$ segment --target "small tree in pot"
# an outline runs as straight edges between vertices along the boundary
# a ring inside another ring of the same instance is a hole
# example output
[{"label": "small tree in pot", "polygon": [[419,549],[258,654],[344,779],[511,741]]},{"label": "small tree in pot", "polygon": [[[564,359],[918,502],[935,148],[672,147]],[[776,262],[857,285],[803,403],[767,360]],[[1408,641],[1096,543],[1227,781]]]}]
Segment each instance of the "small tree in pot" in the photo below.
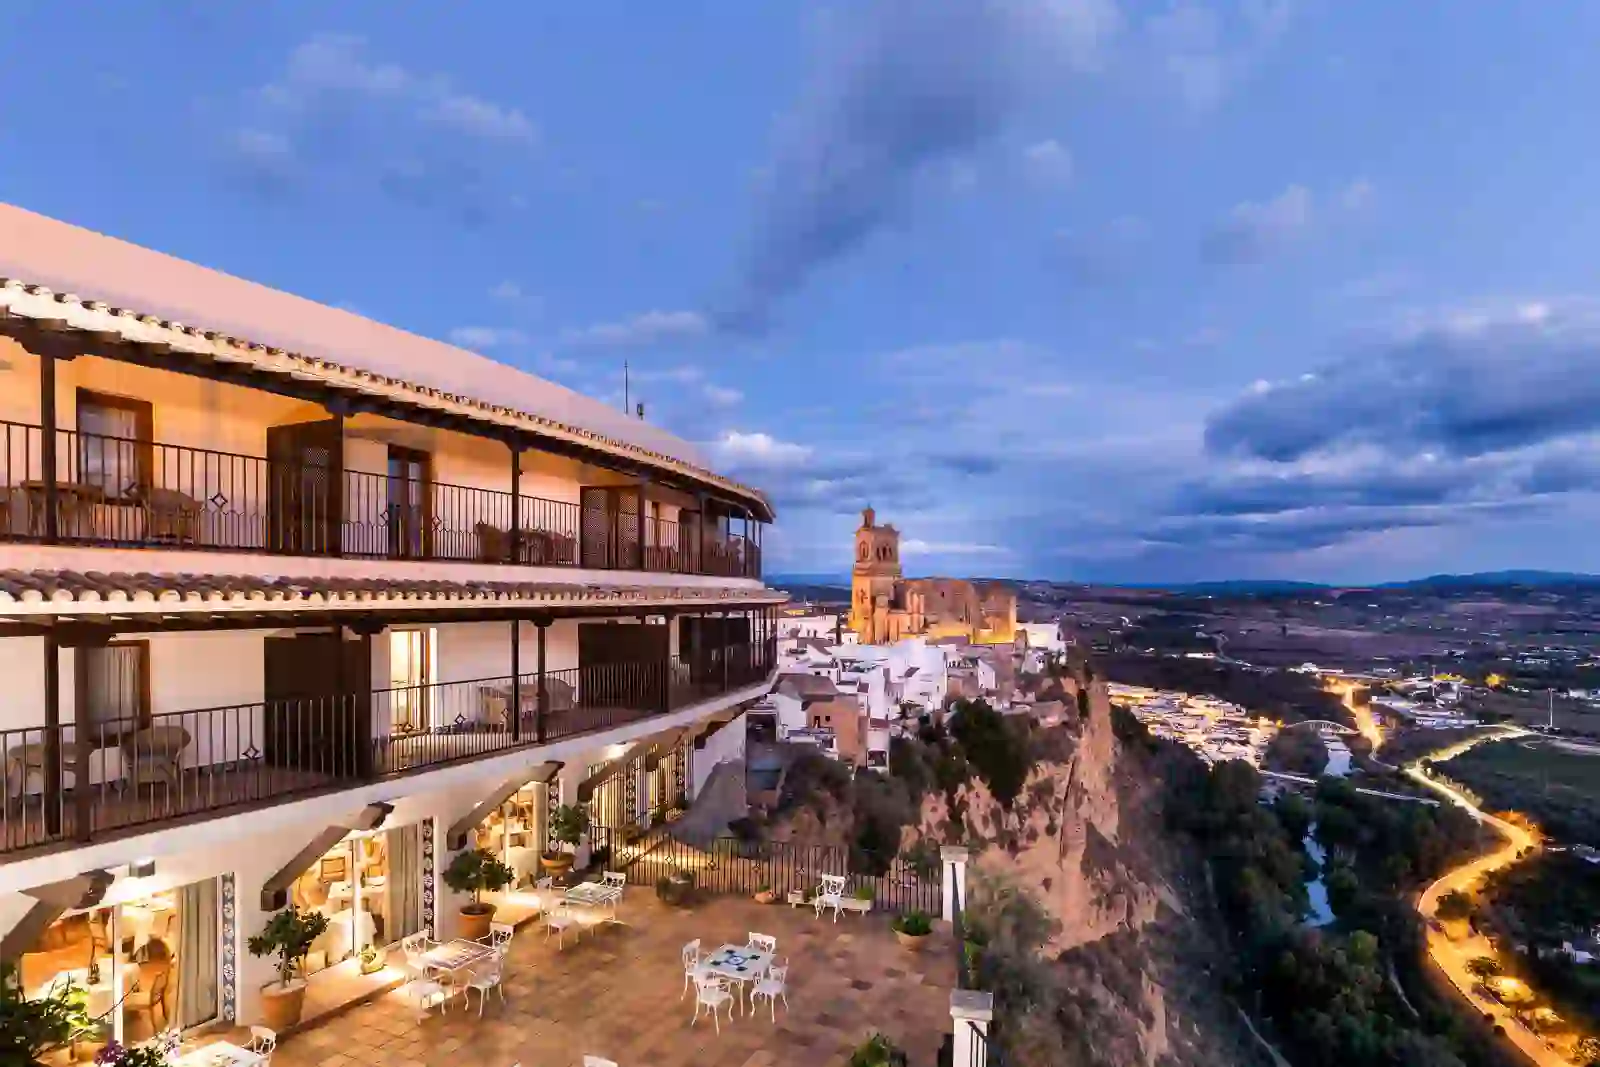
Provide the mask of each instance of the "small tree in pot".
[{"label": "small tree in pot", "polygon": [[932,932],[932,924],[930,915],[918,910],[914,910],[896,918],[891,925],[899,943],[913,951],[920,951],[927,941]]},{"label": "small tree in pot", "polygon": [[48,1051],[67,1046],[92,1033],[96,1027],[87,1012],[87,989],[69,979],[63,983],[54,984],[40,997],[29,999],[23,993],[15,964],[5,964],[0,970],[0,1063],[33,1064]]},{"label": "small tree in pot", "polygon": [[297,1024],[301,1016],[305,993],[305,981],[299,976],[304,958],[314,943],[328,928],[329,919],[320,912],[299,910],[292,906],[272,916],[260,934],[248,938],[247,946],[252,955],[258,957],[277,956],[278,981],[263,989],[263,1011],[267,1025],[274,1030],[286,1030]]},{"label": "small tree in pot", "polygon": [[[550,814],[552,838],[560,845],[567,845],[575,849],[589,828],[588,814],[583,808],[571,805],[560,805]],[[548,872],[558,876],[570,869],[574,861],[574,853],[560,848],[542,853],[541,863]]]},{"label": "small tree in pot", "polygon": [[493,904],[482,900],[483,892],[498,892],[511,884],[515,877],[514,872],[490,853],[481,849],[469,849],[457,854],[443,874],[446,885],[455,892],[471,894],[471,901],[461,907],[459,928],[462,938],[476,940],[488,936],[496,909]]}]

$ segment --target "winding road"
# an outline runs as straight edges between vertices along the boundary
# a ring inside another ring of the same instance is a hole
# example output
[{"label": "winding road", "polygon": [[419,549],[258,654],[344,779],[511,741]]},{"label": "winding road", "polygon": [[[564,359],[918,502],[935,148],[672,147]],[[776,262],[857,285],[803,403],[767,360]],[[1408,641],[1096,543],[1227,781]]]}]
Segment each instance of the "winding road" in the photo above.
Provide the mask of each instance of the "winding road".
[{"label": "winding road", "polygon": [[[1496,830],[1505,841],[1502,846],[1445,874],[1425,889],[1418,899],[1417,910],[1427,923],[1426,935],[1429,954],[1475,1011],[1489,1013],[1500,1023],[1513,1043],[1538,1067],[1571,1067],[1570,1063],[1517,1021],[1510,1010],[1500,1003],[1477,997],[1471,992],[1476,981],[1467,969],[1467,962],[1476,956],[1493,955],[1486,940],[1476,935],[1461,943],[1453,942],[1432,925],[1440,899],[1449,892],[1467,889],[1485,875],[1513,864],[1524,849],[1538,849],[1538,837],[1528,830],[1487,813],[1455,789],[1422,773],[1419,760],[1407,766],[1403,773],[1445,799],[1466,809],[1474,818]],[[1519,728],[1506,728],[1463,741],[1431,755],[1427,758],[1441,763],[1483,742],[1521,736],[1529,732]]]}]

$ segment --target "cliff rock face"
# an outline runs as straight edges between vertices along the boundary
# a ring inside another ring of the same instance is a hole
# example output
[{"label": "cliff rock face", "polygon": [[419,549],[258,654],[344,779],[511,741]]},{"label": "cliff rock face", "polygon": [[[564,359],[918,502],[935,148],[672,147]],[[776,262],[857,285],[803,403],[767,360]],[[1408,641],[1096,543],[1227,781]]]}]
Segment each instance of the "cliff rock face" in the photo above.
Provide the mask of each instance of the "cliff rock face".
[{"label": "cliff rock face", "polygon": [[[1160,812],[1158,782],[1143,750],[1124,750],[1115,733],[1106,686],[1080,667],[1062,682],[1068,723],[1037,732],[1038,759],[1011,810],[1006,810],[977,778],[959,788],[953,805],[961,825],[951,826],[952,813],[944,795],[931,794],[924,799],[918,836],[975,845],[974,881],[1018,886],[1035,899],[1056,923],[1039,955],[1056,964],[1045,972],[1057,986],[1045,1012],[1036,1006],[1008,1032],[1022,1062],[1046,1064],[1252,1064],[1262,1055],[1242,1031],[1232,1005],[1223,998],[1211,966],[1224,949],[1212,936],[1203,878],[1167,840]],[[1198,894],[1198,909],[1187,901]]]}]

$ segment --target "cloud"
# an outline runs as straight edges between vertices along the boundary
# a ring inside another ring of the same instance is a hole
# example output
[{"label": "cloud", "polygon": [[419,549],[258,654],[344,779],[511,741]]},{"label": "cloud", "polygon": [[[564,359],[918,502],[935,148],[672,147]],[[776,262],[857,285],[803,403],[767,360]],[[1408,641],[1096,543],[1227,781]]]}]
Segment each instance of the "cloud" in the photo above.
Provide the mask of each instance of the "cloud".
[{"label": "cloud", "polygon": [[744,397],[743,392],[735,388],[720,386],[713,383],[707,383],[704,388],[704,397],[713,407],[724,408],[735,406],[743,401]]},{"label": "cloud", "polygon": [[520,286],[515,281],[505,280],[494,286],[489,292],[490,297],[495,300],[515,303],[524,300],[524,294]]},{"label": "cloud", "polygon": [[1067,149],[1054,139],[1048,139],[1028,146],[1023,153],[1026,167],[1031,177],[1042,184],[1057,187],[1070,183],[1074,170],[1073,157]]},{"label": "cloud", "polygon": [[526,158],[538,139],[536,126],[521,109],[464,92],[443,75],[420,73],[396,63],[370,58],[364,39],[353,35],[319,34],[292,49],[275,79],[247,94],[234,127],[224,138],[231,167],[257,189],[282,195],[315,184],[320,196],[335,188],[353,197],[368,196],[374,188],[410,206],[449,213],[462,223],[478,228],[505,211],[518,195],[515,170],[507,162]]},{"label": "cloud", "polygon": [[1119,20],[1112,0],[872,0],[845,14],[807,93],[784,124],[730,321],[746,328],[762,325],[775,302],[802,286],[820,268],[853,252],[908,207],[916,174],[931,166],[949,164],[996,134],[1041,78],[1094,67]]},{"label": "cloud", "polygon": [[526,344],[529,338],[521,331],[516,329],[478,326],[467,326],[452,329],[449,333],[449,339],[452,343],[465,348],[482,350]]},{"label": "cloud", "polygon": [[695,341],[707,337],[712,331],[712,324],[705,315],[694,311],[664,311],[654,310],[641,313],[625,320],[598,324],[565,332],[562,336],[563,343],[576,347],[611,348],[638,348],[677,342]]},{"label": "cloud", "polygon": [[1453,314],[1410,335],[1373,343],[1310,374],[1249,392],[1219,411],[1207,427],[1206,442],[1212,451],[1286,462],[1340,446],[1367,443],[1392,448],[1436,449],[1453,455],[1470,456],[1519,447],[1600,428],[1600,321],[1586,308],[1554,309],[1547,305],[1527,304],[1494,316]]},{"label": "cloud", "polygon": [[960,542],[933,542],[912,538],[901,542],[901,551],[906,556],[945,555],[970,556],[995,556],[1008,554],[1006,549],[997,545],[982,543]]},{"label": "cloud", "polygon": [[1214,229],[1203,245],[1203,257],[1213,263],[1240,263],[1257,262],[1279,251],[1303,235],[1312,223],[1313,205],[1312,193],[1302,185],[1290,185],[1274,198],[1264,202],[1242,202],[1233,208],[1227,220]]},{"label": "cloud", "polygon": [[1288,29],[1292,10],[1291,0],[1247,0],[1227,16],[1200,3],[1180,2],[1145,19],[1137,51],[1144,57],[1140,66],[1153,71],[1157,79],[1171,88],[1191,111],[1202,113],[1217,109],[1235,86],[1243,81]]},{"label": "cloud", "polygon": [[805,463],[813,456],[813,450],[807,446],[779,440],[763,432],[745,433],[731,429],[710,446],[720,462],[731,468],[746,471],[769,471],[793,468]]}]

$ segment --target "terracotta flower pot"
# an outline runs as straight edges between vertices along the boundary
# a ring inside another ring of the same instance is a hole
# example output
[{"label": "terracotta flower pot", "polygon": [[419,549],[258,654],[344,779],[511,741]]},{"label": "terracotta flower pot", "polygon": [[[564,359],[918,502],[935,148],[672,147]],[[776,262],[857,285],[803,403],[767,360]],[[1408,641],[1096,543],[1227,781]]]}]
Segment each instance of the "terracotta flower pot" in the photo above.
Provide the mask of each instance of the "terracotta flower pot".
[{"label": "terracotta flower pot", "polygon": [[902,946],[914,952],[920,952],[929,940],[930,935],[911,935],[899,930],[894,930],[895,936]]},{"label": "terracotta flower pot", "polygon": [[552,875],[562,875],[573,866],[575,857],[572,853],[560,852],[558,853],[545,853],[541,855],[540,861],[543,868]]},{"label": "terracotta flower pot", "polygon": [[298,1024],[301,1018],[306,991],[306,982],[300,978],[285,985],[275,983],[262,990],[262,1012],[264,1025],[280,1033],[291,1029]]},{"label": "terracotta flower pot", "polygon": [[467,940],[479,940],[489,936],[496,909],[491,903],[464,905],[459,911],[458,931],[461,938]]},{"label": "terracotta flower pot", "polygon": [[753,895],[756,903],[764,905],[769,905],[775,903],[776,899],[776,894],[768,890],[762,890]]}]

